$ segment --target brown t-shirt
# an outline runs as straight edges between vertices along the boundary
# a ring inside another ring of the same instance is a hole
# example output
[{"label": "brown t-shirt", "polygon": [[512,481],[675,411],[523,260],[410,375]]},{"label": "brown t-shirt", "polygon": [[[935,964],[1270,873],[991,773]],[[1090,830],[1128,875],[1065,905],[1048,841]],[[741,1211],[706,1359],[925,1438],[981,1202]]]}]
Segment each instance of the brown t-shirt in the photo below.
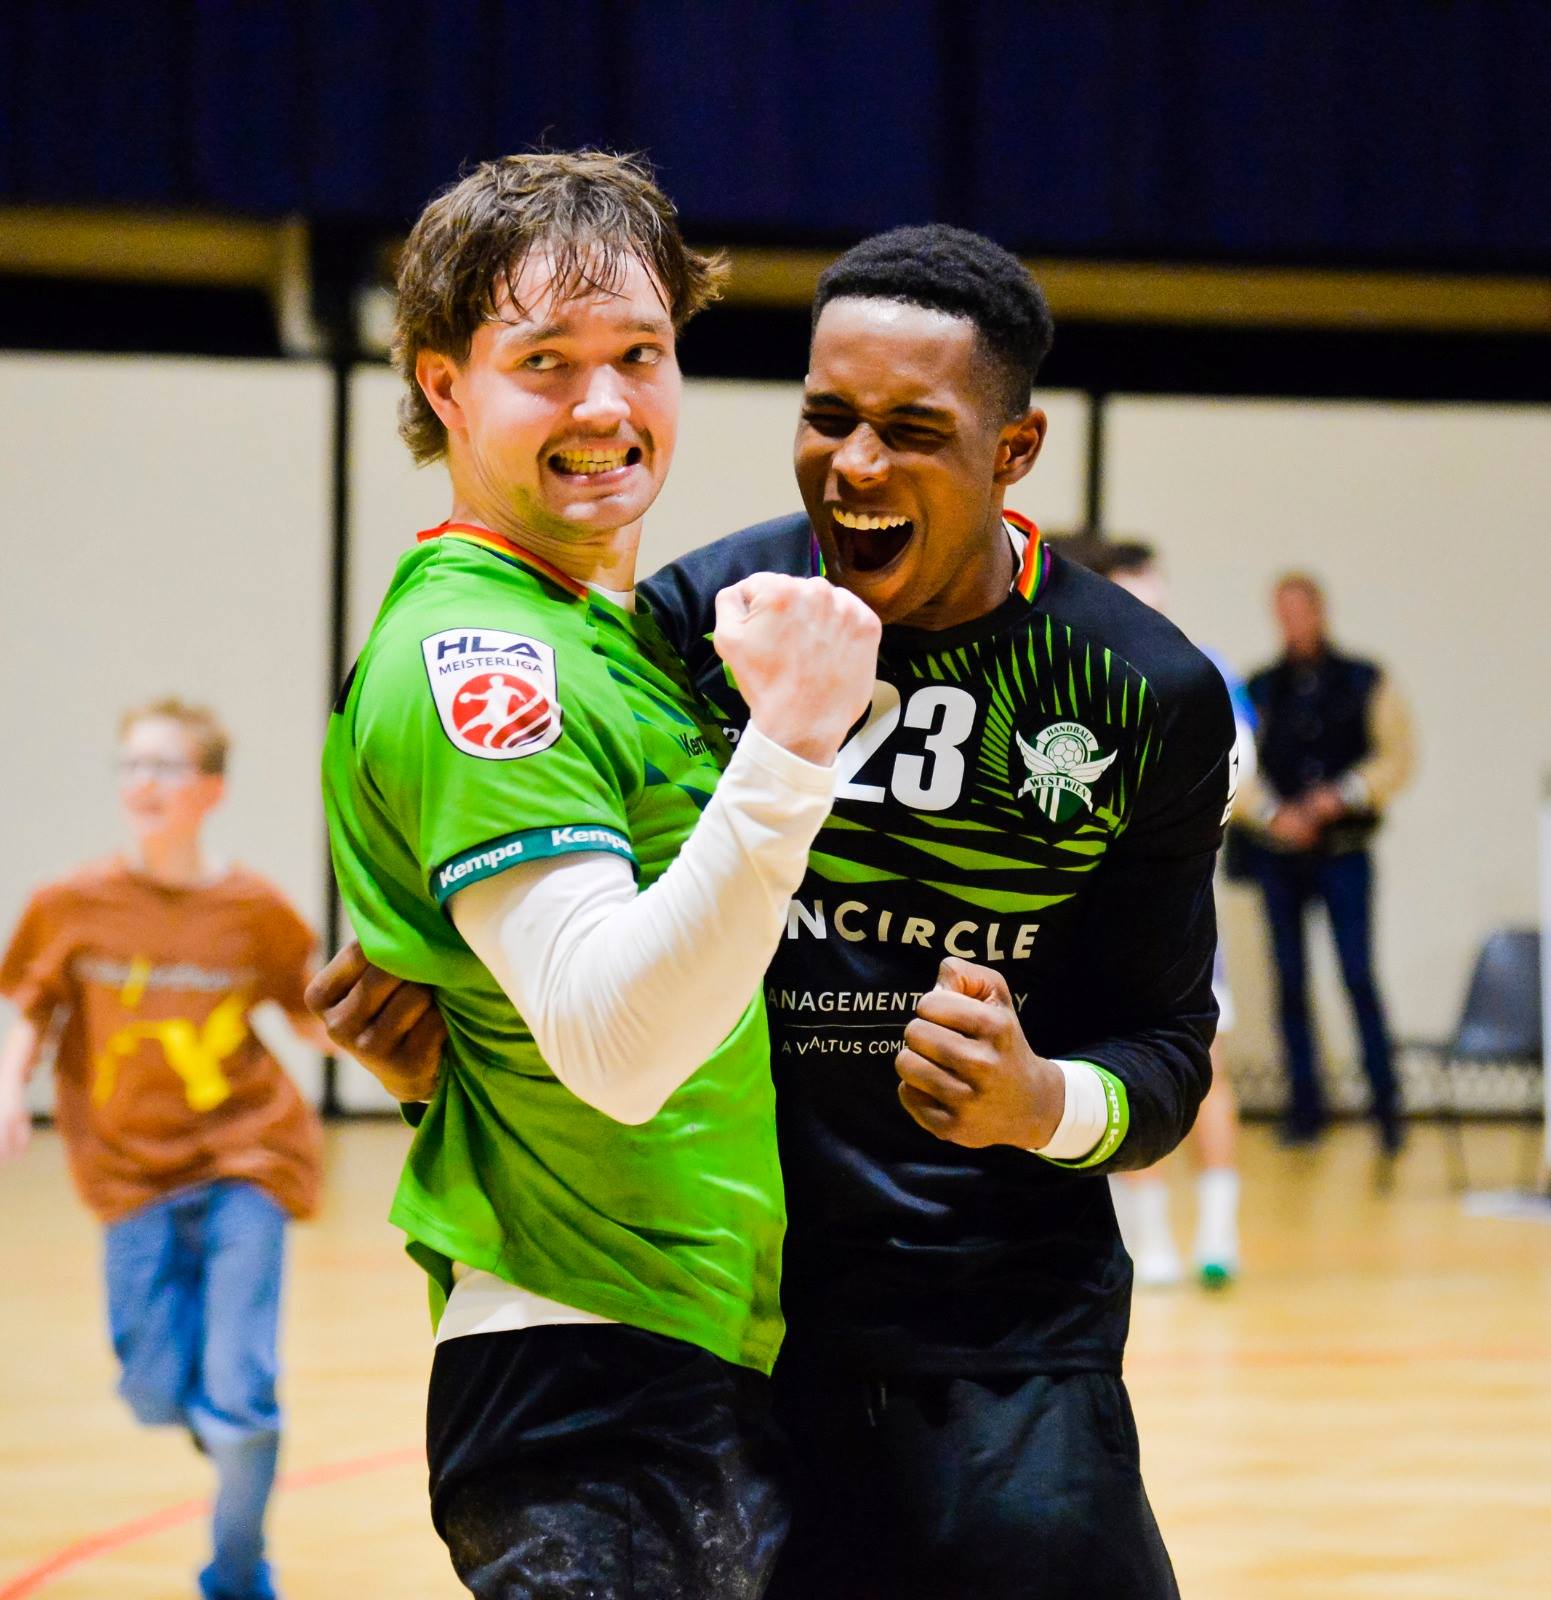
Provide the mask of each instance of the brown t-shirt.
[{"label": "brown t-shirt", "polygon": [[90,865],[33,895],[0,964],[0,989],[41,1029],[63,1016],[56,1053],[56,1116],[77,1185],[87,1204],[108,1224],[176,1189],[223,1179],[247,1180],[267,1190],[294,1218],[309,1215],[316,1205],[321,1163],[321,1127],[287,1075],[250,1029],[249,1012],[266,999],[300,1014],[314,935],[276,889],[254,874],[235,868],[207,886],[174,888],[154,883],[117,859]]}]

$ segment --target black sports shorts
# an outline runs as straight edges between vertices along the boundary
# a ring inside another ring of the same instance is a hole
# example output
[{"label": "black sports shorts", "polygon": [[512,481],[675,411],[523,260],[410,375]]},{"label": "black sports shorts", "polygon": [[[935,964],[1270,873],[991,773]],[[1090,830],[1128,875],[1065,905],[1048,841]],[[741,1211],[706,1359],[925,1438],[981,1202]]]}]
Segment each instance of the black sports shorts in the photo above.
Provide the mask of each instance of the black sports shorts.
[{"label": "black sports shorts", "polygon": [[430,1383],[427,1432],[433,1521],[466,1588],[484,1600],[754,1600],[762,1594],[787,1527],[787,1506],[770,1425],[768,1380],[684,1342],[620,1325],[567,1325],[454,1338],[437,1347]]},{"label": "black sports shorts", "polygon": [[930,1376],[861,1379],[783,1363],[775,1371],[776,1411],[793,1449],[793,1528],[767,1595],[772,1600],[1178,1600],[1173,1571],[1140,1479],[1137,1432],[1121,1377],[1103,1372],[975,1378]]}]

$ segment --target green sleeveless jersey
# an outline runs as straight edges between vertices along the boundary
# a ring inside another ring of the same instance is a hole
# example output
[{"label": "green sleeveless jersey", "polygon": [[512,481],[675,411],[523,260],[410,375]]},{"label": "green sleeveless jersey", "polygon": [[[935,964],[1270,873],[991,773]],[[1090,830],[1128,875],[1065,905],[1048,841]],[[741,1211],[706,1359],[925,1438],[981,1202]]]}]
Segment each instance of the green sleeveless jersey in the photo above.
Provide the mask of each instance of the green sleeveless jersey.
[{"label": "green sleeveless jersey", "polygon": [[579,851],[611,851],[630,861],[644,889],[671,863],[709,799],[729,753],[725,737],[647,612],[629,613],[484,529],[436,529],[401,560],[371,634],[331,719],[324,755],[324,788],[333,859],[343,901],[367,957],[390,973],[434,987],[449,1033],[438,1092],[418,1126],[390,1215],[433,1280],[433,1307],[439,1314],[456,1260],[583,1311],[692,1342],[730,1361],[768,1372],[780,1343],[779,1260],[785,1223],[763,1002],[757,986],[737,1027],[648,1124],[624,1126],[578,1099],[552,1075],[522,1018],[455,929],[446,904],[459,889],[521,863]]}]

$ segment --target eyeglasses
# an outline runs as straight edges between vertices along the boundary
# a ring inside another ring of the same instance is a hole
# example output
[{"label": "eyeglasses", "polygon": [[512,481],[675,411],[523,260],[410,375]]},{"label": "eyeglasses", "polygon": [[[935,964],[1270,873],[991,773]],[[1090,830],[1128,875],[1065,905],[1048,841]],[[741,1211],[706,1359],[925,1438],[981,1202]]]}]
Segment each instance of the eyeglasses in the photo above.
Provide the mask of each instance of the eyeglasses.
[{"label": "eyeglasses", "polygon": [[148,779],[153,781],[170,784],[180,783],[193,776],[196,770],[194,764],[188,761],[148,757],[123,757],[116,761],[116,772],[121,782],[131,782]]}]

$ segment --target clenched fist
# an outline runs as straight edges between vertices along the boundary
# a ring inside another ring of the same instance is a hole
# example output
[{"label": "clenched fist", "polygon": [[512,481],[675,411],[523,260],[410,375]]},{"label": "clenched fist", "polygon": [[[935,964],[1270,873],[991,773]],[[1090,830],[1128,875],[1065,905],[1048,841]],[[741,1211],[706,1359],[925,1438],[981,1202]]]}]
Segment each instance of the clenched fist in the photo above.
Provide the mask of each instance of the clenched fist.
[{"label": "clenched fist", "polygon": [[820,578],[803,579],[759,572],[723,590],[717,595],[714,646],[730,669],[758,730],[795,754],[822,766],[832,762],[851,728],[870,705],[881,627],[875,614],[853,596]]},{"label": "clenched fist", "polygon": [[322,1022],[332,1043],[367,1069],[395,1099],[405,1102],[428,1100],[435,1094],[446,1030],[430,989],[392,976],[368,962],[358,942],[351,940],[310,980],[305,997],[309,1011]]},{"label": "clenched fist", "polygon": [[1027,1043],[1005,980],[995,970],[951,957],[941,963],[936,986],[920,1000],[896,1060],[901,1104],[918,1124],[942,1140],[973,1148],[1005,1143],[1029,1151],[1049,1143],[1061,1119],[1065,1100],[1064,1078],[1058,1066],[1035,1053]]}]

